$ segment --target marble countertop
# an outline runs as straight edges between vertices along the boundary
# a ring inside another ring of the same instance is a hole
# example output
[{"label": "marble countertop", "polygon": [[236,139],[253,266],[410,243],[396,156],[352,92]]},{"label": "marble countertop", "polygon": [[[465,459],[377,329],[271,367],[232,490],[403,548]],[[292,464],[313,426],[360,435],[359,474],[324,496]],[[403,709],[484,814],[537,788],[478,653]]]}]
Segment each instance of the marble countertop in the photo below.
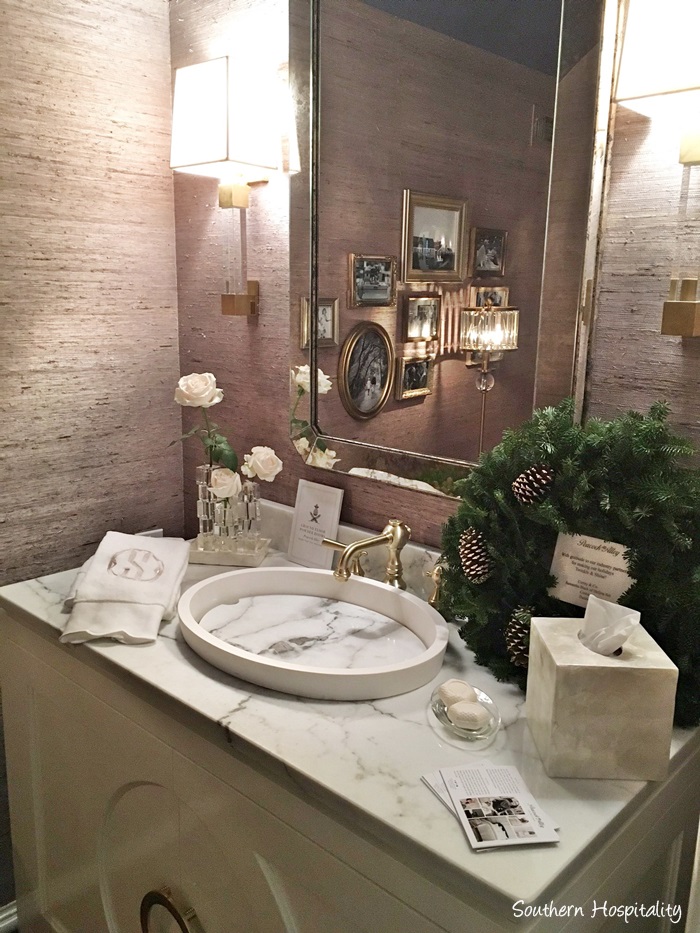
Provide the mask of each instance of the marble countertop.
[{"label": "marble countertop", "polygon": [[[176,620],[164,625],[155,644],[132,646],[103,641],[84,646],[65,646],[63,650],[94,653],[233,733],[374,821],[402,834],[428,854],[432,854],[507,901],[533,902],[545,893],[550,896],[562,874],[568,875],[585,851],[610,835],[627,808],[644,799],[655,787],[642,782],[556,779],[546,776],[523,717],[524,696],[515,686],[497,683],[491,673],[475,664],[453,625],[443,670],[431,683],[406,695],[368,702],[333,702],[301,699],[258,688],[209,667],[186,646]],[[532,846],[481,852],[473,852],[456,820],[421,781],[421,775],[446,767],[486,760],[517,767],[530,790],[560,827],[558,846]],[[460,740],[447,735],[428,709],[434,687],[452,677],[467,680],[496,700],[504,723],[493,745],[476,752]],[[68,571],[0,588],[0,604],[10,611],[15,607],[58,631],[68,619],[61,608],[77,571]],[[407,570],[419,586],[425,586],[424,571],[435,561],[435,553],[415,546],[407,554]],[[191,564],[184,582],[186,586],[226,569]],[[672,758],[691,740],[699,739],[695,731],[674,731]],[[273,550],[266,559],[267,566],[288,565],[283,552]]]}]

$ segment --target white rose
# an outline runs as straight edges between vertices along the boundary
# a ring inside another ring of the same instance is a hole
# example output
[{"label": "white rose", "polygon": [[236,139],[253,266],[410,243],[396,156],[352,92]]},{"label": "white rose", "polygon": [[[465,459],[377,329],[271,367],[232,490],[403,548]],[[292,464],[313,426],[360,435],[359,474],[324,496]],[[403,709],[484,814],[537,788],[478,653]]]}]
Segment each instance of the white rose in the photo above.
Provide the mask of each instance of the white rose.
[{"label": "white rose", "polygon": [[326,394],[330,391],[332,387],[332,383],[328,376],[319,368],[317,372],[318,388],[318,394]]},{"label": "white rose", "polygon": [[235,472],[227,468],[218,468],[212,471],[209,488],[218,499],[233,497],[237,498],[241,490],[242,486],[240,476]]},{"label": "white rose", "polygon": [[319,467],[323,469],[332,469],[335,464],[341,459],[337,458],[334,450],[327,449],[323,451],[319,448],[315,448],[306,461],[306,465]]},{"label": "white rose", "polygon": [[303,437],[293,441],[294,446],[305,461],[309,453],[309,440],[305,437]]},{"label": "white rose", "polygon": [[296,373],[292,370],[292,376],[293,382],[305,392],[310,392],[310,369],[309,365],[301,365],[296,367],[297,371]]},{"label": "white rose", "polygon": [[[292,378],[294,383],[306,393],[310,392],[310,369],[309,365],[296,366],[297,372],[292,371]],[[326,394],[332,389],[332,382],[320,368],[317,371],[317,385],[319,394]]]},{"label": "white rose", "polygon": [[180,378],[175,393],[175,401],[182,406],[207,408],[221,401],[223,397],[223,391],[217,388],[215,375],[209,373],[194,373]]},{"label": "white rose", "polygon": [[272,448],[264,446],[254,446],[250,454],[246,454],[241,469],[245,476],[252,478],[256,477],[264,481],[271,482],[282,469],[283,465],[282,461],[276,456],[275,452]]}]

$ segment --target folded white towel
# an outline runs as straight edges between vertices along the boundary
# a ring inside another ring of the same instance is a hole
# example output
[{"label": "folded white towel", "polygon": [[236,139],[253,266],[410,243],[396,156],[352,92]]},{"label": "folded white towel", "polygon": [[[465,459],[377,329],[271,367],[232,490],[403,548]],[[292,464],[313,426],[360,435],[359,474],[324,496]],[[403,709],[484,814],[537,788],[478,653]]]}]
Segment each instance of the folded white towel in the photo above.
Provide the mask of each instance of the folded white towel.
[{"label": "folded white towel", "polygon": [[161,620],[174,617],[182,580],[188,565],[189,545],[185,540],[178,538],[154,538],[109,531],[105,535],[96,552],[80,569],[65,608],[71,609],[71,615],[60,638],[60,642],[76,644],[98,638],[110,638],[129,644],[149,643],[156,640]]}]

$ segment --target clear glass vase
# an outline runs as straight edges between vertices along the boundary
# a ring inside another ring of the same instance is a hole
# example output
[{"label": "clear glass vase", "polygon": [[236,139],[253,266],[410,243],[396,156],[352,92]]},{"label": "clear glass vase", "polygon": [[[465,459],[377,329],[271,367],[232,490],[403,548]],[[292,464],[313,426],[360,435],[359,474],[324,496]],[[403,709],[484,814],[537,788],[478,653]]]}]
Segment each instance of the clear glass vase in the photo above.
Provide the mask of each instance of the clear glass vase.
[{"label": "clear glass vase", "polygon": [[214,532],[216,497],[210,488],[212,470],[217,468],[209,465],[201,465],[196,468],[195,474],[197,489],[197,512],[198,522],[197,549],[203,551],[214,550]]},{"label": "clear glass vase", "polygon": [[211,489],[211,477],[217,466],[202,465],[196,468],[198,532],[197,539],[197,550],[201,552],[211,552],[232,557],[239,555],[245,558],[259,556],[262,550],[266,551],[270,541],[261,537],[260,484],[247,480],[243,482],[241,491],[237,497],[218,498]]}]

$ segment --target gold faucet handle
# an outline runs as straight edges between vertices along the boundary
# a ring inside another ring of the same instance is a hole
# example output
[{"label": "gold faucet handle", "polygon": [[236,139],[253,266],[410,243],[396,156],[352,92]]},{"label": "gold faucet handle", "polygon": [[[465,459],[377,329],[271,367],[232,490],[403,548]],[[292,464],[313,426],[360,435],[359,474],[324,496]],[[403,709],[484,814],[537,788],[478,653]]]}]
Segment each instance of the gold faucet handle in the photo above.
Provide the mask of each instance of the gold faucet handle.
[{"label": "gold faucet handle", "polygon": [[[351,574],[361,577],[365,576],[364,570],[361,563],[360,558],[367,555],[367,551],[363,550],[358,553],[351,558],[350,570]],[[321,544],[325,546],[341,552],[345,550],[347,546],[333,539],[323,538]]]},{"label": "gold faucet handle", "polygon": [[425,575],[432,579],[434,585],[433,590],[428,599],[428,604],[435,608],[439,603],[444,571],[444,566],[438,561],[432,569],[425,571]]}]

